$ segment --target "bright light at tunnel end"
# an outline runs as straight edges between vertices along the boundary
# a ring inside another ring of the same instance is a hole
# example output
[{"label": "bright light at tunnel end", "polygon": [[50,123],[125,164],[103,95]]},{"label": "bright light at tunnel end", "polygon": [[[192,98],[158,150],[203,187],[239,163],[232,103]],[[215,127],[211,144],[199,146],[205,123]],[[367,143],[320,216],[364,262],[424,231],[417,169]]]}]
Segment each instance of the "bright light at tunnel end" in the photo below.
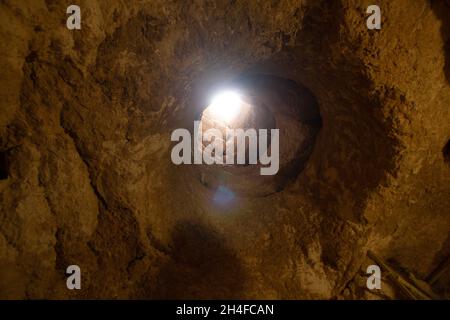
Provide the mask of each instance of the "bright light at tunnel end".
[{"label": "bright light at tunnel end", "polygon": [[220,121],[225,121],[223,122],[229,123],[237,117],[241,110],[243,102],[241,96],[237,91],[228,90],[219,93],[213,97],[212,102],[208,108],[211,113],[211,116]]},{"label": "bright light at tunnel end", "polygon": [[[182,128],[175,129],[171,135],[171,140],[180,142],[172,147],[171,158],[173,164],[204,164],[209,165],[216,164],[220,165],[249,164],[260,166],[260,175],[276,175],[279,169],[279,129],[256,128],[238,128],[239,122],[231,123],[239,116],[244,116],[251,105],[246,102],[244,97],[239,90],[226,89],[218,93],[212,97],[210,105],[204,110],[200,121],[195,120],[193,131]],[[233,198],[233,193],[221,188],[216,196],[216,201],[225,203]],[[207,120],[212,122],[212,127],[205,130],[201,123]],[[218,129],[216,121],[226,125],[225,130],[219,129]],[[248,141],[248,151],[246,146]],[[270,141],[268,136],[270,132]]]}]

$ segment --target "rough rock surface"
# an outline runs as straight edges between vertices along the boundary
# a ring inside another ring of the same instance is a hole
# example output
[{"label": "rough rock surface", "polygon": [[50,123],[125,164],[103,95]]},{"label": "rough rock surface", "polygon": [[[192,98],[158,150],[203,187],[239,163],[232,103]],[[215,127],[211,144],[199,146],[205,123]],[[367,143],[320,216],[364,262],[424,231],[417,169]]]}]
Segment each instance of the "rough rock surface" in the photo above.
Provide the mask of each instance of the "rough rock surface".
[{"label": "rough rock surface", "polygon": [[[80,0],[83,29],[71,31],[65,28],[67,1],[44,0],[0,1],[0,146],[2,171],[8,176],[0,181],[0,298],[8,298],[348,298],[373,298],[366,292],[358,293],[360,271],[372,262],[365,257],[368,249],[423,279],[450,253],[450,171],[447,144],[450,137],[450,10],[445,1],[411,0],[377,0],[382,10],[382,30],[372,31],[366,29],[367,0],[305,1],[170,1]],[[212,201],[215,193],[191,177],[189,166],[174,166],[170,160],[170,132],[177,127],[192,128],[192,122],[205,105],[206,93],[244,72],[264,73],[296,81],[313,92],[319,104],[323,124],[305,169],[284,190],[263,198],[237,198],[231,207],[220,207]],[[82,267],[82,290],[66,290],[65,268],[72,263]],[[448,274],[439,280],[435,289],[448,294],[450,283]]]}]

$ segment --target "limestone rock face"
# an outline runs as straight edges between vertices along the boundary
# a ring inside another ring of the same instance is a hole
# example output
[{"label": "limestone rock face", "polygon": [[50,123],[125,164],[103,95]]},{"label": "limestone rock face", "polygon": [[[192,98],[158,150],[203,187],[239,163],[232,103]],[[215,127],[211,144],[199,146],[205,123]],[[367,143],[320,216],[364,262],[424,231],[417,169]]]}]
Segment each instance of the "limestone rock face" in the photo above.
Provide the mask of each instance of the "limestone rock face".
[{"label": "limestone rock face", "polygon": [[[364,286],[360,273],[372,262],[365,257],[369,249],[423,280],[450,254],[450,174],[448,142],[450,138],[450,8],[445,1],[378,0],[382,13],[382,30],[367,30],[366,23],[368,2],[349,0],[326,1],[171,1],[79,0],[82,15],[81,30],[66,29],[66,1],[44,0],[6,1],[0,4],[0,298],[227,298],[290,299],[371,298],[369,293],[354,288]],[[263,74],[288,79],[312,91],[320,110],[321,126],[305,164],[282,189],[263,197],[241,197],[230,192],[228,203],[217,202],[221,190],[204,187],[194,165],[174,165],[171,160],[171,130],[192,127],[214,90],[244,74]],[[67,290],[65,270],[71,264],[81,266],[82,290]],[[433,287],[444,296],[450,292],[450,275],[444,274]]]}]

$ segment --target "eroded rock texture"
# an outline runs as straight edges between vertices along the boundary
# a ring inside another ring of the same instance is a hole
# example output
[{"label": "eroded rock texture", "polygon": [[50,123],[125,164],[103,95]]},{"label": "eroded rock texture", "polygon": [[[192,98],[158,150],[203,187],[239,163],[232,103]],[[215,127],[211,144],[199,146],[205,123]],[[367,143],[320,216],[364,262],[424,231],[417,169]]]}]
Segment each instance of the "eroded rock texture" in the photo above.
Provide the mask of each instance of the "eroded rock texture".
[{"label": "eroded rock texture", "polygon": [[[0,116],[1,179],[0,184],[0,298],[326,298],[371,298],[360,275],[371,261],[365,257],[368,249],[423,280],[450,254],[450,176],[448,141],[450,137],[449,8],[445,1],[407,0],[377,0],[382,10],[382,30],[367,31],[365,11],[371,1],[359,0],[316,1],[169,1],[81,0],[82,29],[71,31],[66,28],[66,9],[72,2],[51,0],[0,1]],[[306,165],[281,191],[262,197],[237,197],[225,207],[214,202],[215,191],[205,187],[190,166],[174,166],[170,160],[170,132],[178,127],[192,128],[211,90],[242,74],[267,74],[296,82],[315,94],[323,122]],[[82,290],[66,290],[65,268],[74,263],[82,269]],[[438,279],[433,289],[445,296],[449,289],[449,274]]]}]

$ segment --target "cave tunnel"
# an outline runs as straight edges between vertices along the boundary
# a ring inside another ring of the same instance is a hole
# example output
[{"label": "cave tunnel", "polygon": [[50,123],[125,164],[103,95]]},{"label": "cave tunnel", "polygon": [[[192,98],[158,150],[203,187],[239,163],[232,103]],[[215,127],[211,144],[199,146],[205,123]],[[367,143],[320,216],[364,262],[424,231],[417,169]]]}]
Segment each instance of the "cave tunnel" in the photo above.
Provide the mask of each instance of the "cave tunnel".
[{"label": "cave tunnel", "polygon": [[[375,1],[381,8],[381,29],[367,29],[367,1],[265,1],[165,1],[80,0],[81,28],[68,28],[67,0],[23,1],[0,1],[0,65],[0,299],[394,299],[450,297],[450,168],[449,164],[450,114],[450,7],[446,1],[413,0]],[[371,290],[365,285],[370,264],[399,274],[410,284],[409,274],[422,284],[419,296],[404,290],[396,280],[382,278],[382,290]],[[79,266],[82,276],[82,290],[68,290],[66,268],[72,265]],[[248,132],[241,141],[235,132]],[[205,141],[204,132],[216,133]],[[181,149],[181,141],[190,147]]]}]

